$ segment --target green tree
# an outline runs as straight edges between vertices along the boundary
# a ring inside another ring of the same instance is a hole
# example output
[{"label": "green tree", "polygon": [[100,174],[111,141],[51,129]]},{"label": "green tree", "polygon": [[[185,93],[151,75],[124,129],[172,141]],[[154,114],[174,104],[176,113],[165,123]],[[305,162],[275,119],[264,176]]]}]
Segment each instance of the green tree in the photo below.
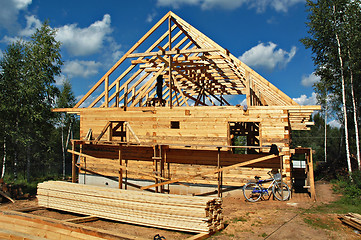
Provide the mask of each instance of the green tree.
[{"label": "green tree", "polygon": [[[309,14],[307,23],[309,36],[301,40],[306,47],[312,49],[314,62],[316,67],[316,74],[321,77],[321,81],[314,86],[319,95],[324,106],[329,106],[336,114],[344,126],[346,156],[349,172],[351,172],[351,158],[350,149],[353,150],[349,142],[356,138],[356,153],[359,160],[360,158],[358,135],[358,120],[356,103],[360,96],[359,92],[355,90],[355,86],[360,86],[360,72],[356,70],[355,66],[359,66],[360,62],[360,58],[354,53],[359,52],[360,32],[360,19],[361,9],[359,1],[345,0],[320,0],[312,1],[308,0],[307,3]],[[354,122],[355,129],[349,128],[349,121]],[[354,119],[347,119],[354,114]],[[325,101],[326,96],[329,100]]]},{"label": "green tree", "polygon": [[1,129],[0,134],[2,134],[1,139],[3,139],[3,151],[4,155],[3,162],[3,172],[6,170],[4,170],[7,153],[11,152],[14,154],[13,161],[13,172],[15,179],[17,176],[18,159],[19,155],[18,152],[22,150],[20,146],[23,139],[23,133],[20,128],[24,120],[22,108],[23,108],[22,90],[26,85],[24,84],[25,80],[25,51],[26,47],[24,42],[18,41],[8,46],[7,50],[4,52],[3,57],[0,62],[0,67],[2,71],[2,76],[0,80],[0,113]]},{"label": "green tree", "polygon": [[44,167],[50,156],[54,155],[55,149],[51,147],[50,140],[55,127],[56,115],[50,111],[55,103],[55,98],[59,94],[59,90],[55,84],[55,77],[61,73],[61,64],[60,43],[55,40],[55,30],[51,29],[46,21],[32,36],[30,41],[26,42],[19,42],[9,45],[0,62],[0,66],[3,75],[0,81],[0,131],[2,135],[0,140],[5,145],[3,153],[13,160],[14,177],[16,178],[19,169],[23,170],[27,180],[30,180],[30,176],[38,174],[45,171]]},{"label": "green tree", "polygon": [[[69,141],[71,136],[72,136],[73,126],[75,122],[75,117],[72,115],[67,114],[64,112],[60,112],[62,113],[58,113],[58,120],[60,125],[61,133],[62,158],[62,172],[63,178],[65,178],[66,170],[66,153],[68,146]],[[65,80],[61,88],[60,93],[57,99],[56,103],[56,107],[59,108],[70,108],[74,106],[75,102],[75,97],[72,91],[71,86],[69,79]],[[67,129],[67,136],[65,139],[64,129]]]},{"label": "green tree", "polygon": [[26,159],[26,173],[28,181],[30,177],[31,162],[37,162],[41,161],[41,151],[47,149],[47,142],[51,133],[52,124],[55,117],[51,110],[55,102],[55,98],[59,91],[55,84],[55,77],[60,75],[62,63],[60,51],[60,43],[55,40],[56,31],[50,28],[47,21],[31,36],[32,41],[27,44],[26,53],[26,58],[27,64],[25,64],[27,86],[23,92],[27,106],[24,110],[27,111],[28,121],[25,127],[25,131],[27,135],[25,146],[27,154]]}]

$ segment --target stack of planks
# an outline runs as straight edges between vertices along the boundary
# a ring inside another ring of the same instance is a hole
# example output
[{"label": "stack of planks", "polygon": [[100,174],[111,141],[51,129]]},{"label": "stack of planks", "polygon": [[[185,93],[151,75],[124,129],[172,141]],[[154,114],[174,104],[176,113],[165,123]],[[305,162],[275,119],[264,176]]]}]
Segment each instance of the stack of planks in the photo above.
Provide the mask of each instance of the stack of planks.
[{"label": "stack of planks", "polygon": [[360,231],[361,231],[361,215],[356,213],[347,213],[349,214],[342,215],[338,215],[338,217],[343,223],[348,225]]},{"label": "stack of planks", "polygon": [[49,181],[38,184],[38,202],[39,206],[88,215],[129,223],[153,227],[175,230],[199,233],[211,233],[219,230],[223,228],[222,202],[221,198],[207,197],[183,196],[179,195],[152,193],[148,192],[116,189],[58,181]]}]

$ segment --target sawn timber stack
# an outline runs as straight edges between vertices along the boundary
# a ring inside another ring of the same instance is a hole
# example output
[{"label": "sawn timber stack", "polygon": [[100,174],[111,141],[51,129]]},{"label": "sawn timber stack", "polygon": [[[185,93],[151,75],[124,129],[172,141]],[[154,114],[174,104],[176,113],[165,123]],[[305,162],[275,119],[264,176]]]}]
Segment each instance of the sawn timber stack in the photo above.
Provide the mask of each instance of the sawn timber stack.
[{"label": "sawn timber stack", "polygon": [[207,197],[185,196],[170,194],[165,194],[128,190],[115,189],[102,187],[57,181],[49,181],[38,184],[38,202],[39,206],[82,214],[95,216],[107,219],[153,227],[175,230],[199,233],[209,233],[217,231],[223,227],[222,202],[221,198]]}]

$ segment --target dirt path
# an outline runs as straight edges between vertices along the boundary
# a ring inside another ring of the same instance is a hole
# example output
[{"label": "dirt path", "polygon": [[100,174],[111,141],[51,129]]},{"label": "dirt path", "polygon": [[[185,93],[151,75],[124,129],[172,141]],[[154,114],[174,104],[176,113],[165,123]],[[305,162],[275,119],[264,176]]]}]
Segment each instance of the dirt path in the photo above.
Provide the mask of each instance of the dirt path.
[{"label": "dirt path", "polygon": [[331,184],[325,182],[316,182],[317,202],[312,202],[306,194],[294,194],[292,200],[285,202],[281,202],[272,200],[262,201],[255,203],[246,202],[241,194],[234,196],[226,196],[224,199],[224,209],[225,217],[229,225],[220,233],[210,239],[291,239],[295,240],[300,239],[360,239],[361,235],[356,233],[348,227],[342,225],[338,219],[336,214],[308,213],[306,211],[317,206],[335,201],[339,196],[333,193]]},{"label": "dirt path", "polygon": [[[342,225],[335,214],[306,213],[306,210],[324,204],[334,201],[339,197],[332,192],[331,185],[326,182],[316,182],[316,189],[318,196],[316,203],[310,201],[309,197],[304,194],[294,194],[292,200],[285,202],[281,202],[272,200],[267,200],[254,203],[246,202],[240,190],[225,194],[223,199],[224,217],[227,224],[225,229],[211,237],[210,239],[291,239],[295,240],[300,239],[360,239],[361,235],[356,233],[348,227]],[[110,221],[100,220],[94,222],[84,223],[84,225],[110,230],[134,236],[138,236],[151,239],[157,234],[165,237],[169,240],[176,239],[185,239],[191,236],[191,234],[144,227]],[[14,204],[1,204],[0,209],[4,210],[9,209],[16,209],[37,206],[37,202],[35,198],[34,200],[24,200],[18,201]],[[39,210],[32,213],[39,215],[64,220],[62,219],[73,218],[74,215],[61,212],[45,210]]]}]

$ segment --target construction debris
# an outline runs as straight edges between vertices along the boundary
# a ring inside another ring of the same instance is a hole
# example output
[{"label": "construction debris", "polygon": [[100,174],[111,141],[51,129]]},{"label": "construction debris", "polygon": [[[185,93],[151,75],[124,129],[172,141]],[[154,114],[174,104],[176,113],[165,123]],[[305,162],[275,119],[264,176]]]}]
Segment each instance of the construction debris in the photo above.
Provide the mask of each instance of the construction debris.
[{"label": "construction debris", "polygon": [[342,215],[338,215],[338,217],[343,223],[356,229],[360,231],[361,231],[361,215],[356,213],[347,213],[349,214]]},{"label": "construction debris", "polygon": [[5,183],[3,179],[1,177],[0,182],[0,202],[2,202],[3,198],[4,198],[14,203],[15,202],[14,199],[19,199],[28,197],[28,194],[24,194],[20,185],[14,185]]},{"label": "construction debris", "polygon": [[57,181],[49,181],[38,184],[38,202],[39,206],[88,215],[113,220],[152,227],[191,232],[200,233],[210,233],[215,232],[223,228],[222,201],[220,198],[208,197],[184,196],[169,194],[163,194],[129,190],[116,189],[87,185]]}]

